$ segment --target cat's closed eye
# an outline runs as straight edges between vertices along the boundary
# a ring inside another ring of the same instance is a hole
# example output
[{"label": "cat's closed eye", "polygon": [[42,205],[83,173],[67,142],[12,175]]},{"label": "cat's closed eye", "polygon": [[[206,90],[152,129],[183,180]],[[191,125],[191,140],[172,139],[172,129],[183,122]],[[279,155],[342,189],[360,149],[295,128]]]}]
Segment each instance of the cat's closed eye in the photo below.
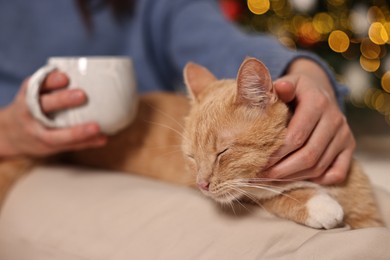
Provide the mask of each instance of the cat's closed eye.
[{"label": "cat's closed eye", "polygon": [[217,153],[217,158],[218,158],[223,155],[223,154],[229,150],[229,146],[228,148],[226,148],[221,151]]},{"label": "cat's closed eye", "polygon": [[192,154],[186,154],[187,158],[194,160],[194,155]]}]

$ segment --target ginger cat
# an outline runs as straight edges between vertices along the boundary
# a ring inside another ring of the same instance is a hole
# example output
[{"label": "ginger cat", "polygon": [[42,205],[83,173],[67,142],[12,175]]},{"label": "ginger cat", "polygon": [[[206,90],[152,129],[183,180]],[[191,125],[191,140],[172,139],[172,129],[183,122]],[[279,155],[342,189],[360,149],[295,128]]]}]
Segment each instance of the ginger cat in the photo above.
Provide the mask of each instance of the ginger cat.
[{"label": "ginger cat", "polygon": [[[252,201],[278,216],[315,228],[331,229],[345,223],[354,228],[372,227],[383,225],[372,191],[369,181],[356,162],[352,162],[347,180],[340,185],[324,187],[308,181],[277,180],[267,179],[262,171],[271,155],[282,145],[289,117],[288,107],[277,98],[267,68],[259,61],[249,57],[242,64],[236,80],[218,80],[205,68],[195,64],[188,64],[184,71],[185,81],[191,97],[191,102],[184,96],[165,93],[154,93],[141,96],[137,118],[131,125],[117,135],[111,137],[106,147],[65,154],[68,160],[78,164],[127,172],[158,179],[181,185],[196,186],[207,196],[221,203],[230,204],[240,200]],[[14,159],[0,161],[0,199],[4,197],[11,184],[30,168],[35,162],[29,159]]]}]

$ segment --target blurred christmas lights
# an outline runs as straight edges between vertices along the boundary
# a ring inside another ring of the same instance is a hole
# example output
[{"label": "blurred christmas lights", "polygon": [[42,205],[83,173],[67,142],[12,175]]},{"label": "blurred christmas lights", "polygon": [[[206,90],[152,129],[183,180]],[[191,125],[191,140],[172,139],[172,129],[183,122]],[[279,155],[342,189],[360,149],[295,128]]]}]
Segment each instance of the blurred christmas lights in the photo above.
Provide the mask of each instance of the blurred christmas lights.
[{"label": "blurred christmas lights", "polygon": [[258,15],[266,13],[269,10],[270,6],[270,1],[268,0],[248,0],[247,4],[250,11],[255,14],[259,14]]},{"label": "blurred christmas lights", "polygon": [[[344,78],[351,90],[351,103],[360,106],[364,105],[376,110],[385,116],[386,121],[390,124],[390,56],[388,52],[390,41],[390,10],[388,2],[384,0],[362,1],[332,0],[323,1],[305,0],[247,0],[245,7],[250,11],[244,14],[245,8],[241,9],[241,17],[235,17],[238,22],[252,30],[273,33],[281,43],[292,49],[301,48],[309,49],[326,59]],[[352,70],[343,69],[349,64],[355,64]],[[242,4],[243,0],[230,0],[235,1]],[[220,0],[224,3],[228,0]],[[352,80],[357,78],[361,80]]]},{"label": "blurred christmas lights", "polygon": [[350,40],[347,34],[344,32],[340,30],[335,30],[331,32],[328,38],[328,43],[331,49],[335,52],[341,53],[346,51],[349,47],[350,43]]}]

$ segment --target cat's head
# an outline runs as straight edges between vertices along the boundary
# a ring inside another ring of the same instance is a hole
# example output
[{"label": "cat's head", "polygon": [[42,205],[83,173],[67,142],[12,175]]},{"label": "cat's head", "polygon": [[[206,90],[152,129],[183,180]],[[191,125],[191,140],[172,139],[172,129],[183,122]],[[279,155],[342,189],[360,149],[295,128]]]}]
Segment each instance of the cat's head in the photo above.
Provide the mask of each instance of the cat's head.
[{"label": "cat's head", "polygon": [[288,112],[286,105],[279,101],[273,87],[271,77],[264,64],[253,58],[248,58],[241,64],[236,80],[217,80],[213,74],[204,67],[192,63],[188,64],[184,70],[185,81],[192,100],[192,106],[186,121],[183,137],[183,151],[187,159],[189,168],[197,177],[197,185],[205,194],[220,202],[230,202],[243,196],[248,186],[262,176],[262,172],[270,156],[282,143],[287,122]]}]

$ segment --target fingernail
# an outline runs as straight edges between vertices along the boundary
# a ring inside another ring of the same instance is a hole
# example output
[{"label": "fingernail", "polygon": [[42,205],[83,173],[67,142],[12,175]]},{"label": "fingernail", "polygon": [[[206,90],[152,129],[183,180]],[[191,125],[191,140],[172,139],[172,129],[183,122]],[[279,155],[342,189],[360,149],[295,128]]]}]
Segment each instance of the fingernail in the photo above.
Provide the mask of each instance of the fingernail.
[{"label": "fingernail", "polygon": [[55,71],[52,75],[52,79],[54,82],[54,83],[58,84],[63,83],[64,79],[64,75],[60,72],[59,71]]},{"label": "fingernail", "polygon": [[83,92],[79,91],[79,90],[75,91],[72,91],[70,95],[71,100],[76,101],[82,101],[84,97],[84,96]]}]

